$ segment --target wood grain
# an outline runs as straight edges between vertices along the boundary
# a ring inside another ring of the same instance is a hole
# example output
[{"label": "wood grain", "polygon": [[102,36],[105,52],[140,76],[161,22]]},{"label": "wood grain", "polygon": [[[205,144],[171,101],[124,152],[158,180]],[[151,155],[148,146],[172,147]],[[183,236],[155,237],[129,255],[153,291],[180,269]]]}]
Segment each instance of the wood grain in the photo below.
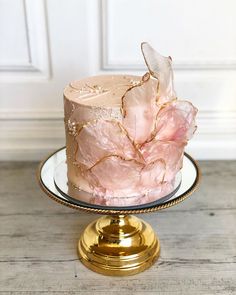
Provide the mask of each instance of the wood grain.
[{"label": "wood grain", "polygon": [[161,256],[154,266],[146,271],[135,276],[122,278],[116,277],[107,277],[94,273],[83,266],[78,259],[76,251],[76,244],[81,233],[87,224],[99,216],[75,211],[60,205],[46,197],[40,190],[35,177],[36,163],[0,163],[0,294],[119,294],[172,294],[236,294],[236,183],[236,162],[219,161],[209,162],[205,161],[200,163],[202,169],[203,177],[200,189],[190,198],[177,206],[155,213],[139,216],[151,224],[159,236],[161,243]]}]

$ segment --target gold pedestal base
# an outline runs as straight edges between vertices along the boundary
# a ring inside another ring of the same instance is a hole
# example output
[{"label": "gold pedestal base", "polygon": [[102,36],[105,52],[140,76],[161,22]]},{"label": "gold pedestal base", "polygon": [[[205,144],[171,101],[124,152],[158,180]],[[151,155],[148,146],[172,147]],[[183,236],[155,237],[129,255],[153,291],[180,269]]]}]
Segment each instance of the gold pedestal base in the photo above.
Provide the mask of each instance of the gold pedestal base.
[{"label": "gold pedestal base", "polygon": [[123,276],[136,274],[143,271],[151,266],[158,257],[160,253],[160,243],[150,225],[134,216],[127,215],[120,215],[116,216],[106,216],[102,217],[88,225],[81,237],[78,244],[78,248],[79,256],[83,264],[93,271],[106,275],[117,276]]}]

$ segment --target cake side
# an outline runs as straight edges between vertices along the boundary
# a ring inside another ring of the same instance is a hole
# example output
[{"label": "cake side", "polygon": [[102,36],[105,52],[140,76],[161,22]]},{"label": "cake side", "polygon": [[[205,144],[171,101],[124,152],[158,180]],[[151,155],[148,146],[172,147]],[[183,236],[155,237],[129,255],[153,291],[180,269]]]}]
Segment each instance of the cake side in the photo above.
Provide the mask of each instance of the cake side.
[{"label": "cake side", "polygon": [[88,181],[88,177],[84,177],[84,173],[86,172],[86,168],[78,163],[76,157],[78,150],[78,143],[76,139],[80,130],[87,124],[101,120],[113,120],[118,122],[122,122],[121,106],[121,102],[120,98],[126,90],[136,83],[139,83],[141,77],[137,76],[130,76],[124,75],[116,76],[113,75],[109,76],[97,76],[70,83],[64,90],[64,120],[65,124],[66,146],[67,163],[68,173],[68,179],[71,185],[92,194],[94,189]]}]

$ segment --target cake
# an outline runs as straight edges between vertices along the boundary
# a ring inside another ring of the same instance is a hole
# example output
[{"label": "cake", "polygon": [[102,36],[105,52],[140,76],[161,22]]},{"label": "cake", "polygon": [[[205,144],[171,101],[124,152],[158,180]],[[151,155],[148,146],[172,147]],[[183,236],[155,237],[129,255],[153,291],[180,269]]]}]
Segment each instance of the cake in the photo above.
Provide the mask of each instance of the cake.
[{"label": "cake", "polygon": [[155,201],[167,195],[173,190],[176,176],[182,167],[184,148],[196,129],[195,119],[197,110],[190,102],[177,99],[173,84],[173,78],[172,61],[170,57],[165,57],[156,52],[148,43],[142,43],[141,48],[148,71],[143,76],[125,75],[104,75],[91,77],[70,83],[64,90],[64,99],[67,169],[68,185],[70,189],[87,193],[91,197],[90,202],[97,204],[110,205],[119,205],[140,204]]}]

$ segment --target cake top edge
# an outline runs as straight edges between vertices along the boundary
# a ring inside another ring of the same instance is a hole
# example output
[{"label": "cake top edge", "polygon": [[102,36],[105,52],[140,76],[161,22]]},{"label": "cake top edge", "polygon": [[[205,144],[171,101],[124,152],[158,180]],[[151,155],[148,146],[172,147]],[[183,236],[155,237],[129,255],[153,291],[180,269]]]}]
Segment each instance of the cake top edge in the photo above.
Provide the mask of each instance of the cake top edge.
[{"label": "cake top edge", "polygon": [[[126,92],[130,90],[133,87],[143,85],[143,78],[145,79],[146,73],[143,77],[132,75],[112,75],[93,76],[72,82],[65,88],[64,95],[65,99],[83,106],[109,108],[114,108],[121,107],[122,103],[122,99]],[[169,56],[167,57],[160,54],[146,42],[142,42],[141,45],[141,49],[145,63],[147,67],[148,74],[150,78],[156,80],[157,87],[156,96],[158,103],[163,103],[177,98],[174,88],[173,79],[172,58]]]},{"label": "cake top edge", "polygon": [[108,107],[121,107],[121,98],[128,89],[140,83],[142,77],[135,75],[116,75],[112,74],[110,75],[99,75],[85,78],[80,80],[76,80],[70,83],[65,87],[64,92],[64,97],[69,100],[78,104],[89,106]]}]

